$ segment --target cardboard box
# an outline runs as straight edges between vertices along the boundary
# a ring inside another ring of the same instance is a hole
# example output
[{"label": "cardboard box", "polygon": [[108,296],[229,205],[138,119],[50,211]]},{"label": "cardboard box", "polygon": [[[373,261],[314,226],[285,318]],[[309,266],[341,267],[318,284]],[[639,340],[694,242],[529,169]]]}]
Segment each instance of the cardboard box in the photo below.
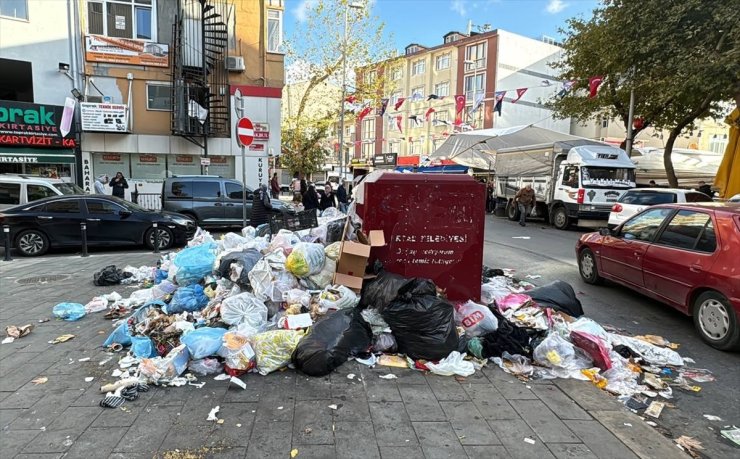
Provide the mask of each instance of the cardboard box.
[{"label": "cardboard box", "polygon": [[372,247],[379,247],[385,245],[384,235],[382,230],[370,230],[366,243],[349,241],[344,241],[341,246],[336,271],[334,278],[334,284],[343,285],[357,292],[361,291],[365,275],[365,271]]}]

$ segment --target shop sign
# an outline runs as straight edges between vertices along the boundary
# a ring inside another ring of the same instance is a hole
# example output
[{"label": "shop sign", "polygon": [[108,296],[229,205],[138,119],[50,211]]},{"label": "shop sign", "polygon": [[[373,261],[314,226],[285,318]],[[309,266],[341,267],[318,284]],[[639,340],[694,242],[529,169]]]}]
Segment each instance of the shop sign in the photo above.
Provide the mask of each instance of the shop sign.
[{"label": "shop sign", "polygon": [[258,152],[264,152],[265,150],[265,144],[263,143],[259,143],[261,144],[253,144],[248,147],[249,151]]},{"label": "shop sign", "polygon": [[228,162],[227,157],[225,156],[211,156],[210,159],[211,164],[227,164]]},{"label": "shop sign", "polygon": [[98,103],[80,103],[81,111],[82,131],[89,131],[121,133],[128,132],[128,107],[122,104]]},{"label": "shop sign", "polygon": [[103,154],[102,156],[102,160],[108,162],[121,162],[121,155],[119,154]]},{"label": "shop sign", "polygon": [[116,38],[98,35],[87,35],[85,39],[86,52],[85,57],[88,62],[104,62],[120,64],[159,67],[169,67],[168,55],[169,48],[167,44],[156,43],[140,40],[121,38]]},{"label": "shop sign", "polygon": [[[0,145],[7,145],[29,147],[64,148],[76,148],[74,123],[69,122],[67,132],[61,128],[65,115],[63,106],[37,104],[12,101],[0,101]],[[65,116],[74,117],[74,107],[72,107]]]},{"label": "shop sign", "polygon": [[376,167],[395,167],[397,160],[397,153],[385,153],[387,154],[378,155],[374,156],[373,161],[373,165]]},{"label": "shop sign", "polygon": [[210,166],[211,163],[211,159],[206,157],[201,157],[200,160],[200,165],[203,166]]},{"label": "shop sign", "polygon": [[139,162],[142,163],[157,163],[158,159],[156,155],[146,154],[140,154],[139,157]]},{"label": "shop sign", "polygon": [[176,155],[175,158],[175,162],[178,163],[192,164],[194,160],[194,157],[190,155]]},{"label": "shop sign", "polygon": [[254,129],[254,140],[269,140],[269,123],[254,123],[253,127]]}]

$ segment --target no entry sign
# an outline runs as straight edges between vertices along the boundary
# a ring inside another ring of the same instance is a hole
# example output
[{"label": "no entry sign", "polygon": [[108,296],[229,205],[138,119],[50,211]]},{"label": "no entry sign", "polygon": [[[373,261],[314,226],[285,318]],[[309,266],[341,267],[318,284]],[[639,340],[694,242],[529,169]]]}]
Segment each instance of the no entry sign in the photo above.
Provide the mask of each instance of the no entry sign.
[{"label": "no entry sign", "polygon": [[251,120],[247,118],[242,118],[237,122],[236,129],[237,139],[242,146],[248,146],[253,143],[254,137],[254,131],[253,124]]}]

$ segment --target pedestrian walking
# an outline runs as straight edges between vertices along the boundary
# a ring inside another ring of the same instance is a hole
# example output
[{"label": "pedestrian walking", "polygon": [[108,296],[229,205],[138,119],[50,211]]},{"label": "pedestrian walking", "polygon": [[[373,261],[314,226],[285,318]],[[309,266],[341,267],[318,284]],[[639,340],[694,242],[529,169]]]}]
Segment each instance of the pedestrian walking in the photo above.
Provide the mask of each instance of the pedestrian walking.
[{"label": "pedestrian walking", "polygon": [[121,199],[125,199],[125,189],[129,188],[128,184],[122,172],[119,171],[114,178],[110,180],[109,185],[112,189],[112,195]]},{"label": "pedestrian walking", "polygon": [[298,203],[302,202],[302,197],[300,180],[297,177],[292,179],[291,188],[291,189],[293,193],[293,202]]},{"label": "pedestrian walking", "polygon": [[710,185],[707,184],[703,181],[699,181],[699,184],[698,191],[705,194],[710,197],[713,197],[713,193]]},{"label": "pedestrian walking", "polygon": [[529,183],[524,188],[520,189],[515,196],[515,202],[517,203],[520,214],[519,226],[526,226],[525,220],[527,215],[529,215],[536,203],[535,192]]},{"label": "pedestrian walking", "polygon": [[338,203],[338,207],[341,212],[347,213],[348,206],[349,200],[347,191],[345,187],[345,181],[342,177],[339,186],[336,192],[336,195]]},{"label": "pedestrian walking", "polygon": [[310,185],[305,192],[302,197],[302,202],[305,210],[312,210],[319,209],[320,205],[320,202],[316,191],[314,185]]},{"label": "pedestrian walking", "polygon": [[253,201],[250,222],[250,226],[257,228],[258,226],[269,222],[269,210],[272,209],[272,205],[266,184],[261,184],[259,189],[253,193]]},{"label": "pedestrian walking", "polygon": [[301,195],[304,195],[308,189],[308,185],[306,180],[305,177],[301,177],[300,180],[300,189]]},{"label": "pedestrian walking", "polygon": [[486,212],[490,213],[494,212],[495,207],[494,192],[494,187],[492,182],[488,180],[486,188]]},{"label": "pedestrian walking", "polygon": [[271,180],[270,185],[271,187],[272,197],[276,199],[279,199],[280,193],[280,185],[278,179],[277,173],[274,173]]},{"label": "pedestrian walking", "polygon": [[331,184],[327,183],[324,188],[323,193],[321,193],[320,204],[320,210],[325,210],[331,207],[337,207],[335,194],[332,188]]},{"label": "pedestrian walking", "polygon": [[106,194],[105,189],[105,185],[109,182],[109,178],[107,174],[103,174],[99,176],[98,177],[94,183],[94,190],[95,194]]}]

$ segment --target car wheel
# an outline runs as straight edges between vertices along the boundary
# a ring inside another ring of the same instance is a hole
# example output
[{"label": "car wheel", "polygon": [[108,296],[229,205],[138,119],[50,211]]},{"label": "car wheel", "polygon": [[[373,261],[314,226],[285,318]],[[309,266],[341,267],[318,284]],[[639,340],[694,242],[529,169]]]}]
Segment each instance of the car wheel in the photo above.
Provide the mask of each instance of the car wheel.
[{"label": "car wheel", "polygon": [[737,316],[726,298],[717,292],[709,291],[701,294],[695,299],[693,306],[693,316],[695,326],[703,340],[713,347],[722,350],[731,350],[740,349],[740,327],[738,327]]},{"label": "car wheel", "polygon": [[[159,226],[156,228],[158,239],[159,250],[164,250],[168,249],[173,246],[174,241],[174,237],[172,231],[168,228]],[[150,249],[154,250],[155,239],[154,234],[155,228],[150,228],[146,233],[144,239],[146,246]]]},{"label": "car wheel", "polygon": [[581,276],[586,283],[593,284],[598,284],[602,283],[603,279],[599,274],[595,259],[595,256],[591,250],[585,247],[580,253],[578,259],[579,271]]},{"label": "car wheel", "polygon": [[16,238],[15,246],[23,256],[39,256],[45,254],[49,248],[49,242],[47,236],[39,230],[25,230],[20,232]]},{"label": "car wheel", "polygon": [[520,212],[517,204],[515,201],[511,200],[508,204],[507,209],[507,216],[509,220],[514,221],[518,221],[520,216]]},{"label": "car wheel", "polygon": [[568,228],[570,224],[569,218],[566,211],[565,207],[560,206],[554,209],[552,215],[552,223],[557,229],[564,230]]}]

